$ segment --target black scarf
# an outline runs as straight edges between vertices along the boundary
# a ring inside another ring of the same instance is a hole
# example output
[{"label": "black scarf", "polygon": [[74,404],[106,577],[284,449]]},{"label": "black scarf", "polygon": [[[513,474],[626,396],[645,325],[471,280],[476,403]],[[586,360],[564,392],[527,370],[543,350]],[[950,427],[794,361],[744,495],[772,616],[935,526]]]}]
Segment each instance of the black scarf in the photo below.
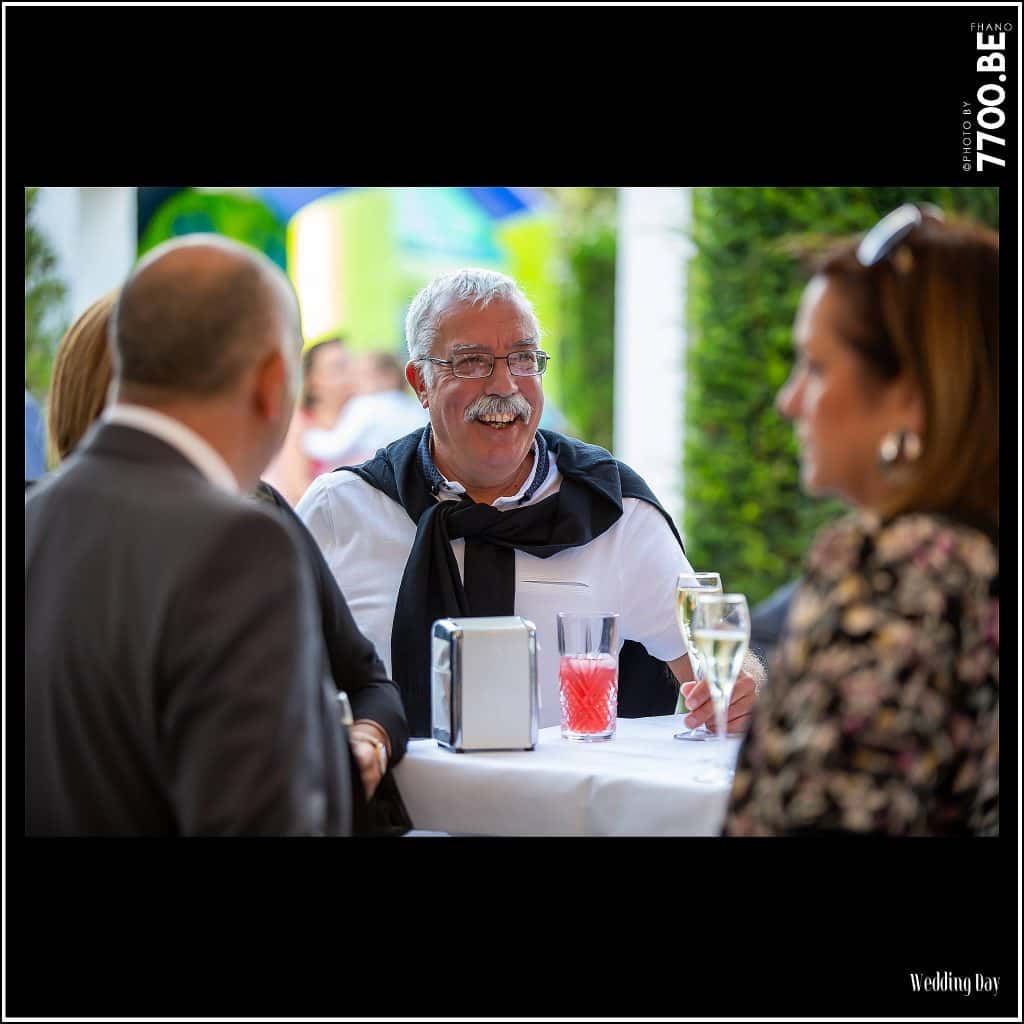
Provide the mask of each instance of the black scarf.
[{"label": "black scarf", "polygon": [[[431,735],[430,662],[430,633],[434,620],[451,617],[514,615],[516,548],[543,559],[567,548],[585,545],[608,529],[622,516],[624,496],[648,501],[660,511],[682,547],[674,522],[638,474],[601,448],[545,431],[538,431],[563,478],[559,492],[532,505],[505,511],[464,498],[437,502],[427,478],[432,466],[425,457],[428,426],[392,443],[360,466],[346,467],[402,505],[418,529],[401,581],[392,632],[392,676],[402,692],[412,736]],[[627,641],[620,656],[619,713],[627,716],[671,713],[677,696],[664,663],[650,657],[641,646]],[[450,541],[460,537],[466,540],[463,583]]]}]

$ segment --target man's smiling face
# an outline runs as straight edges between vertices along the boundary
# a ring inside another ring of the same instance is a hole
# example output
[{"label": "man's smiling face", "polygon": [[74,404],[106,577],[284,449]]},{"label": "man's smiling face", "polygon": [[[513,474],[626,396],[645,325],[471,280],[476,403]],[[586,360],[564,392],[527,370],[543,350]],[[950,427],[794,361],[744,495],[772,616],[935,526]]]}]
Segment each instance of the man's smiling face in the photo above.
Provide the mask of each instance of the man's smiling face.
[{"label": "man's smiling face", "polygon": [[[433,382],[428,388],[418,367],[416,390],[430,415],[437,466],[447,478],[456,480],[469,489],[507,487],[529,467],[530,452],[543,408],[541,376],[512,376],[505,359],[496,359],[490,377],[470,380],[454,376],[451,366],[432,364]],[[432,356],[447,360],[476,353],[505,357],[519,351],[538,349],[536,324],[516,303],[497,299],[483,308],[465,303],[451,305],[444,311]]]}]

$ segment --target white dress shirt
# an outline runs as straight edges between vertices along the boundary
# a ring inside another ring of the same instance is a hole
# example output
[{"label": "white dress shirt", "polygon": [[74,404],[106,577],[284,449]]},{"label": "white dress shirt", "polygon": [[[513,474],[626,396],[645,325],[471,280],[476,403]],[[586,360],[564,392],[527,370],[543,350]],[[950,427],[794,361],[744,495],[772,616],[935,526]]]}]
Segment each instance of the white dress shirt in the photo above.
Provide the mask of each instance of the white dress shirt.
[{"label": "white dress shirt", "polygon": [[[625,497],[622,516],[609,529],[586,545],[566,549],[545,559],[515,550],[515,613],[536,624],[541,727],[558,724],[560,718],[556,614],[562,611],[618,612],[621,640],[640,641],[651,655],[668,662],[686,653],[674,610],[676,576],[691,569],[661,513],[646,501]],[[392,626],[401,579],[416,536],[416,526],[402,506],[352,472],[339,471],[316,478],[296,509],[318,542],[359,627],[374,644],[390,675]],[[546,479],[525,504],[534,504],[559,491],[562,477],[551,458]],[[532,474],[517,494],[497,499],[492,505],[500,510],[516,507],[532,481]],[[465,540],[460,538],[450,542],[461,574],[464,570]],[[447,482],[437,500],[461,496],[466,490],[456,482]]]},{"label": "white dress shirt", "polygon": [[150,408],[128,403],[116,403],[103,411],[102,418],[104,422],[130,427],[157,437],[178,451],[196,467],[210,483],[231,493],[241,493],[241,489],[231,469],[219,453],[204,439],[180,421]]}]

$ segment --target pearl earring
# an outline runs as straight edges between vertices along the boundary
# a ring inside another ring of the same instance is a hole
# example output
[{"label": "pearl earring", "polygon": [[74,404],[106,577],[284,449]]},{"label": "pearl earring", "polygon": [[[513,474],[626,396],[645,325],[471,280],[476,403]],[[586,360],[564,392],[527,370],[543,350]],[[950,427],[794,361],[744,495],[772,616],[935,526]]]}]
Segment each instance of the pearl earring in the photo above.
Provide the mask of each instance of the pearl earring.
[{"label": "pearl earring", "polygon": [[879,461],[884,469],[892,469],[902,463],[910,463],[916,461],[922,453],[922,443],[919,435],[913,430],[906,429],[887,433],[883,438],[879,447]]}]

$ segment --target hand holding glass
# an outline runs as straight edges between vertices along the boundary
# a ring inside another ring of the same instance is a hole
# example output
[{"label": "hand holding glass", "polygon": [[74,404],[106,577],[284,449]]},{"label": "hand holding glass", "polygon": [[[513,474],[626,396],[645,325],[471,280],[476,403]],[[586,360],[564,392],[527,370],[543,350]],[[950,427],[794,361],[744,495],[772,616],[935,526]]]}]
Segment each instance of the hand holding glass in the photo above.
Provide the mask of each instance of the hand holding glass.
[{"label": "hand holding glass", "polygon": [[[717,572],[681,573],[677,578],[676,597],[677,618],[680,630],[689,654],[695,680],[700,681],[705,674],[701,666],[699,654],[693,645],[690,624],[697,597],[703,593],[722,593],[721,577]],[[703,741],[711,735],[710,730],[703,724],[693,729],[687,728],[684,721],[682,730],[674,734],[674,738],[680,740]],[[688,712],[681,690],[675,711],[685,716]]]}]

